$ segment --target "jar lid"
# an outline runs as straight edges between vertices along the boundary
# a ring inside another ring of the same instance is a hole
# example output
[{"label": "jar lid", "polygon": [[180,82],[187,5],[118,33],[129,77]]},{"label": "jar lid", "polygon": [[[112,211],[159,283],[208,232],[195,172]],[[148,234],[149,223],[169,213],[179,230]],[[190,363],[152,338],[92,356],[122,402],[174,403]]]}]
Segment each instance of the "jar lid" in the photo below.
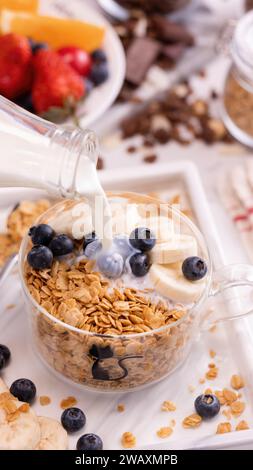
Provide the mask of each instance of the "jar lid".
[{"label": "jar lid", "polygon": [[236,26],[232,43],[232,57],[237,66],[248,76],[253,80],[253,10],[242,17]]}]

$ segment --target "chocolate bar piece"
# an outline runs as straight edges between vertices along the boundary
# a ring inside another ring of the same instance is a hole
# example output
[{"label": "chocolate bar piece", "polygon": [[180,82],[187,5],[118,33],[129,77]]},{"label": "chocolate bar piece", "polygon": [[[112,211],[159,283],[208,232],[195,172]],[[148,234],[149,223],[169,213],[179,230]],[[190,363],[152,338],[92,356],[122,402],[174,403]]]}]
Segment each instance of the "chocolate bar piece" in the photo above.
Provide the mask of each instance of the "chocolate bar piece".
[{"label": "chocolate bar piece", "polygon": [[156,31],[157,39],[160,40],[171,43],[175,43],[179,42],[188,46],[193,46],[194,42],[193,36],[191,34],[183,25],[172,22],[160,15],[153,15],[151,19],[153,27]]},{"label": "chocolate bar piece", "polygon": [[145,37],[146,38],[135,38],[128,49],[127,54],[126,76],[126,80],[133,84],[137,86],[141,84],[146,75],[147,72],[151,66],[156,60],[161,50],[161,44],[158,42],[149,38]]},{"label": "chocolate bar piece", "polygon": [[130,9],[134,8],[138,8],[145,11],[150,12],[158,11],[165,14],[179,9],[185,7],[191,0],[117,0],[117,2],[124,7]]},{"label": "chocolate bar piece", "polygon": [[175,44],[170,44],[163,47],[161,53],[167,58],[173,61],[177,61],[182,55],[185,49],[185,46],[181,43],[177,43]]}]

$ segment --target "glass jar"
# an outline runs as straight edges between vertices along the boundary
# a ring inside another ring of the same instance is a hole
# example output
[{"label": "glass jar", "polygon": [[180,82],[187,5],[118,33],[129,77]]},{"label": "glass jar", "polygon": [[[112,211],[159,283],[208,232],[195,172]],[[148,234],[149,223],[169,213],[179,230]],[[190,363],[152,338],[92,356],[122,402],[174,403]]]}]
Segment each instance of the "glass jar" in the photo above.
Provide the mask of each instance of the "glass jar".
[{"label": "glass jar", "polygon": [[227,74],[225,83],[222,110],[222,116],[225,124],[232,136],[243,144],[253,148],[253,13],[252,11],[244,15],[238,23],[235,29],[233,36],[230,50],[231,50],[232,63]]},{"label": "glass jar", "polygon": [[[170,311],[174,312],[171,317],[167,317],[164,325],[142,330],[139,323],[137,333],[129,332],[129,328],[122,320],[122,331],[117,324],[118,334],[113,333],[102,334],[87,327],[86,319],[78,325],[66,324],[65,317],[61,315],[61,299],[73,297],[74,286],[72,281],[70,296],[61,293],[60,284],[57,284],[55,301],[46,299],[49,286],[52,286],[52,279],[47,272],[42,271],[42,275],[31,273],[26,261],[26,255],[31,246],[30,237],[26,236],[22,243],[19,259],[19,270],[30,326],[30,338],[35,350],[43,362],[60,377],[84,388],[107,392],[124,392],[140,388],[157,382],[166,377],[179,367],[187,357],[202,328],[208,328],[216,321],[222,321],[241,316],[244,312],[239,311],[237,303],[233,313],[227,306],[223,311],[219,308],[206,318],[203,308],[207,300],[229,288],[239,285],[253,287],[253,266],[239,265],[224,267],[214,273],[207,246],[203,237],[197,228],[188,218],[173,207],[147,196],[131,193],[108,194],[110,205],[115,199],[120,202],[120,216],[126,219],[129,205],[137,205],[139,217],[143,223],[144,210],[149,214],[157,213],[172,220],[180,229],[180,234],[193,236],[197,244],[197,253],[207,262],[208,270],[195,301],[190,303],[182,315],[183,305],[178,303],[172,305],[169,298],[163,297],[163,301],[168,303]],[[51,208],[37,222],[52,224],[57,217],[76,205],[78,201],[64,201]],[[94,298],[84,299],[85,316],[93,315],[96,323],[100,328],[100,312],[105,299],[95,300],[96,294]],[[115,315],[114,300],[106,293],[106,310],[103,314],[103,322],[106,316]],[[126,293],[121,300],[129,299],[134,309],[138,308],[133,297]],[[252,312],[252,296],[248,308],[245,313]],[[85,270],[81,277],[89,276],[90,271]],[[80,274],[74,270],[73,275],[80,279]],[[136,302],[146,305],[142,298]],[[52,275],[57,277],[57,266]],[[123,317],[127,316],[127,312],[123,311]],[[147,303],[152,309],[154,304]],[[127,287],[127,279],[123,287]],[[157,294],[155,286],[153,294]]]}]

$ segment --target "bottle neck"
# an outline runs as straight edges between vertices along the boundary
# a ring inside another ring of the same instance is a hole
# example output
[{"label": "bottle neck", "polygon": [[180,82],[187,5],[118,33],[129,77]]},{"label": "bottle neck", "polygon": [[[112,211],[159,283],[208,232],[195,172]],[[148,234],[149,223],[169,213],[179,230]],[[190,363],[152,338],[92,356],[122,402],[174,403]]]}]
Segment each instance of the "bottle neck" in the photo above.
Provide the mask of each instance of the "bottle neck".
[{"label": "bottle neck", "polygon": [[[99,151],[98,139],[93,131],[76,129],[72,130],[65,130],[59,127],[55,129],[50,130],[48,137],[50,142],[48,151],[51,155],[52,165],[45,167],[44,179],[48,191],[63,197],[71,198],[84,195],[86,186],[85,181],[90,178],[90,169],[96,167]],[[85,174],[79,174],[83,172]]]}]

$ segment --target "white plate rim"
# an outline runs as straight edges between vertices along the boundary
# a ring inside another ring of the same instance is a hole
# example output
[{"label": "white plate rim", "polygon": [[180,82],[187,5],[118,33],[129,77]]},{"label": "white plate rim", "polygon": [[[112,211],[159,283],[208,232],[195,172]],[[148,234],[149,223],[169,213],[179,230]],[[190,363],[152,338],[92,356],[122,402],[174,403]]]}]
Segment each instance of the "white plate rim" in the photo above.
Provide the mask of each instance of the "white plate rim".
[{"label": "white plate rim", "polygon": [[78,19],[92,22],[96,24],[105,26],[106,31],[104,43],[104,48],[107,54],[110,72],[110,78],[102,85],[94,89],[89,97],[85,100],[83,104],[79,105],[77,112],[80,127],[86,128],[92,125],[97,119],[103,115],[108,108],[112,105],[119,93],[124,81],[126,65],[125,53],[118,35],[110,24],[101,14],[97,9],[93,8],[88,4],[84,4],[83,0],[71,0],[71,8],[60,0],[53,2],[49,0],[42,0],[40,7],[40,12],[44,14],[62,16],[70,16]]}]

